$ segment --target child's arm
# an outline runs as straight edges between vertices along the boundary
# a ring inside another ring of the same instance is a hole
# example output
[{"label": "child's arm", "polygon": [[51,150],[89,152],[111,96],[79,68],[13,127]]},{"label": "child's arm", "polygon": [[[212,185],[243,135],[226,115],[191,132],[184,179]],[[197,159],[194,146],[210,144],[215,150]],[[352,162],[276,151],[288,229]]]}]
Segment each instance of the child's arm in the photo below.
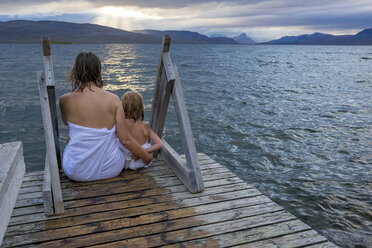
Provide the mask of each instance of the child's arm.
[{"label": "child's arm", "polygon": [[161,140],[156,133],[152,130],[150,126],[147,126],[150,132],[149,134],[149,138],[153,144],[152,145],[150,148],[144,150],[147,152],[151,154],[151,153],[160,149],[163,147],[163,144]]}]

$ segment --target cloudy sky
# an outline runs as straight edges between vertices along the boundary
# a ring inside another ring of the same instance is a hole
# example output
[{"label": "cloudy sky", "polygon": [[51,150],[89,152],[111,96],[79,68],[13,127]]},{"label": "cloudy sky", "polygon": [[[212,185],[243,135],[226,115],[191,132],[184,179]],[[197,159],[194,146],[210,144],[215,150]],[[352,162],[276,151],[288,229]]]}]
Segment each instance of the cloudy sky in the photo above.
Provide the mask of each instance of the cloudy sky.
[{"label": "cloudy sky", "polygon": [[0,0],[0,21],[5,21],[18,19],[27,20],[53,20],[84,23],[92,23],[114,27],[127,30],[152,29],[165,30],[190,30],[213,36],[219,35],[232,36],[245,32],[249,36],[257,41],[264,41],[288,35],[297,35],[306,33],[321,32],[333,34],[354,34],[365,28],[372,27],[372,0],[239,0],[135,0],[83,0],[79,1],[65,0],[48,1],[44,0]]}]

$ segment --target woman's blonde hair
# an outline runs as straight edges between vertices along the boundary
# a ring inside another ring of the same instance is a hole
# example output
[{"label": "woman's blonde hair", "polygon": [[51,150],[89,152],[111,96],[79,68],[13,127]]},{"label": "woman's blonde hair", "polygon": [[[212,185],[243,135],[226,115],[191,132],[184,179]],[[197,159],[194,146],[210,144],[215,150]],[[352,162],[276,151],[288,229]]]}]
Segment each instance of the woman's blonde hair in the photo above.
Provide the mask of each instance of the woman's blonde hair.
[{"label": "woman's blonde hair", "polygon": [[142,122],[144,119],[144,108],[143,99],[142,95],[137,92],[131,91],[132,92],[127,92],[123,95],[121,100],[125,114],[125,118],[128,119],[134,119],[136,122],[139,118]]}]

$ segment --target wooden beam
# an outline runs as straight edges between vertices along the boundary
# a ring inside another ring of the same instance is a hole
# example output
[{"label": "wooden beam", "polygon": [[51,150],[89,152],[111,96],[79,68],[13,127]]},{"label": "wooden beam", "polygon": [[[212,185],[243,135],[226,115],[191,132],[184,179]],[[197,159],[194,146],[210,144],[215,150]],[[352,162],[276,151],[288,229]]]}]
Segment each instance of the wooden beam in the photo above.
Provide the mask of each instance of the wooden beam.
[{"label": "wooden beam", "polygon": [[173,81],[169,81],[167,80],[161,83],[164,84],[164,88],[163,93],[162,100],[158,117],[157,132],[158,136],[161,137],[164,129],[165,119],[166,119],[166,115],[168,108],[170,97],[173,90],[174,80]]},{"label": "wooden beam", "polygon": [[159,97],[160,80],[162,72],[163,72],[163,58],[162,54],[165,53],[169,52],[170,45],[171,39],[169,35],[165,35],[163,38],[162,45],[159,58],[157,74],[155,84],[154,94],[152,102],[152,109],[150,119],[150,126],[153,128],[154,123],[157,121],[157,117],[158,115],[160,106],[158,104],[157,100]]},{"label": "wooden beam", "polygon": [[174,83],[175,79],[176,79],[175,74],[173,69],[173,65],[170,57],[169,52],[162,54],[163,60],[163,64],[167,78],[168,83]]},{"label": "wooden beam", "polygon": [[157,135],[161,135],[162,131],[163,130],[159,130],[159,121],[161,117],[160,114],[162,110],[161,108],[163,105],[165,93],[165,90],[167,85],[166,76],[164,72],[164,68],[163,67],[163,72],[160,77],[158,85],[159,91],[157,97],[157,99],[155,99],[156,106],[153,112],[154,112],[154,117],[153,122],[151,127]]},{"label": "wooden beam", "polygon": [[42,71],[37,71],[37,77],[39,89],[40,101],[45,135],[46,145],[46,150],[49,162],[49,167],[50,171],[53,197],[54,210],[54,214],[62,214],[64,211],[63,200],[60,182],[58,166],[53,130],[51,115],[51,112],[49,106],[49,101],[47,92],[45,76]]},{"label": "wooden beam", "polygon": [[18,194],[21,187],[22,181],[25,171],[25,165],[23,155],[23,147],[21,141],[16,142],[0,144],[0,221],[0,245],[1,245],[3,238],[13,211]]},{"label": "wooden beam", "polygon": [[162,159],[168,163],[181,182],[182,182],[191,193],[195,193],[199,191],[198,190],[194,185],[195,185],[192,174],[193,173],[188,167],[185,160],[183,160],[171,146],[163,139],[162,138],[163,146],[159,152],[161,156]]},{"label": "wooden beam", "polygon": [[175,75],[172,64],[171,59],[168,52],[167,53],[163,53],[163,64],[164,64],[161,80],[159,81],[161,86],[160,89],[159,99],[161,99],[160,101],[158,114],[156,126],[156,132],[159,137],[161,137],[164,127],[165,120],[171,94],[173,90],[173,87],[175,79]]},{"label": "wooden beam", "polygon": [[51,116],[53,124],[53,131],[56,150],[57,159],[58,163],[58,167],[61,168],[62,167],[61,160],[61,156],[59,140],[58,121],[56,105],[55,83],[54,78],[53,65],[50,46],[50,38],[47,36],[43,37],[42,36],[43,57],[44,67],[46,78],[46,82],[50,108],[51,112]]},{"label": "wooden beam", "polygon": [[193,172],[193,176],[195,180],[196,185],[195,186],[196,192],[204,190],[204,186],[203,179],[201,173],[194,140],[189,119],[184,98],[178,73],[177,67],[174,65],[175,80],[172,94],[179,127],[180,129],[182,142],[187,164]]},{"label": "wooden beam", "polygon": [[44,211],[45,215],[49,216],[54,214],[52,190],[51,179],[50,171],[49,166],[50,168],[48,156],[46,156],[45,161],[45,165],[44,174],[42,191],[43,199]]}]

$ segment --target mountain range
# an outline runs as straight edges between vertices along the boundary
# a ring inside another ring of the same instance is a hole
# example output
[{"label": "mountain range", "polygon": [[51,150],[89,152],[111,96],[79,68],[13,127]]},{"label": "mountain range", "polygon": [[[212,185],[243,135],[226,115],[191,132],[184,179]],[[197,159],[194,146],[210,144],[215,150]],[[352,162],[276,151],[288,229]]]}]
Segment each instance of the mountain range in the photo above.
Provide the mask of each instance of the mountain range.
[{"label": "mountain range", "polygon": [[372,28],[366,29],[354,35],[334,35],[319,33],[299,35],[300,36],[287,36],[267,42],[257,43],[244,33],[238,36],[232,38],[226,37],[210,37],[196,32],[171,30],[162,31],[156,30],[140,30],[128,31],[95,24],[85,24],[54,21],[34,21],[16,20],[14,21],[0,22],[0,43],[39,43],[41,36],[49,35],[53,42],[66,44],[73,43],[160,43],[164,34],[169,34],[172,38],[172,43],[201,44],[270,44],[317,45],[372,45]]},{"label": "mountain range", "polygon": [[321,33],[306,34],[297,36],[286,36],[279,39],[274,40],[262,43],[263,44],[280,44],[303,45],[372,45],[372,28],[368,28],[354,35],[333,35]]},{"label": "mountain range", "polygon": [[93,24],[83,24],[54,21],[27,21],[19,20],[15,21],[0,22],[0,43],[39,43],[42,36],[49,35],[53,41],[60,43],[160,43],[164,34],[169,34],[172,38],[172,43],[189,43],[212,44],[239,44],[234,39],[225,37],[215,37],[211,38],[207,36],[194,32],[186,31],[175,31],[171,30],[167,31],[147,30],[129,31]]}]

